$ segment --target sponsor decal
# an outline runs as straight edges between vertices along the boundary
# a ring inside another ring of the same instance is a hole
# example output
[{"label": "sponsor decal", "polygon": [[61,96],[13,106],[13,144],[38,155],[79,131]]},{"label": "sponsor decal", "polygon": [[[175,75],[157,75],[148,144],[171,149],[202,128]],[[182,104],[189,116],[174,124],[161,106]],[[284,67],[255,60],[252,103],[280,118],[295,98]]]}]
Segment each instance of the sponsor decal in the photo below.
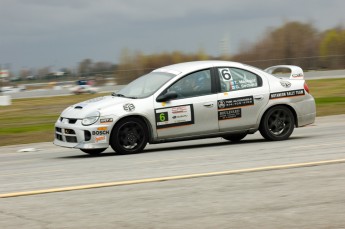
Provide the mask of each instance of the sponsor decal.
[{"label": "sponsor decal", "polygon": [[237,109],[226,110],[222,111],[218,111],[218,119],[219,121],[224,120],[232,119],[241,118],[241,108],[237,108]]},{"label": "sponsor decal", "polygon": [[102,118],[101,120],[100,118],[100,123],[109,123],[113,122],[113,118]]},{"label": "sponsor decal", "polygon": [[290,88],[291,87],[291,83],[287,81],[280,81],[280,83],[282,86],[286,88]]},{"label": "sponsor decal", "polygon": [[106,127],[98,127],[97,130],[105,131],[109,128]]},{"label": "sponsor decal", "polygon": [[187,125],[194,124],[194,116],[193,105],[191,104],[187,104],[189,105],[186,105],[171,107],[156,109],[155,108],[155,113],[156,125],[157,129],[161,129],[164,128],[182,126]]},{"label": "sponsor decal", "polygon": [[298,73],[290,75],[293,77],[291,78],[298,78],[303,77],[303,73]]},{"label": "sponsor decal", "polygon": [[178,107],[172,107],[172,112],[173,114],[180,113],[185,113],[188,109],[188,107],[186,106],[180,106]]},{"label": "sponsor decal", "polygon": [[244,97],[234,98],[232,99],[218,100],[218,109],[225,109],[237,107],[252,105],[254,105],[254,101],[253,96],[246,96]]},{"label": "sponsor decal", "polygon": [[185,118],[189,116],[185,115],[176,115],[178,116],[174,116],[171,118],[176,119]]},{"label": "sponsor decal", "polygon": [[300,96],[305,95],[305,93],[304,89],[301,89],[297,90],[288,91],[272,93],[270,95],[270,99],[276,99],[289,97]]},{"label": "sponsor decal", "polygon": [[106,136],[99,136],[95,137],[95,142],[98,143],[106,143]]},{"label": "sponsor decal", "polygon": [[103,131],[105,130],[101,131],[92,131],[92,135],[107,135],[111,132],[107,131]]},{"label": "sponsor decal", "polygon": [[133,104],[129,103],[125,104],[124,103],[123,107],[125,111],[130,112],[135,110],[135,106]]},{"label": "sponsor decal", "polygon": [[230,90],[237,90],[242,88],[238,86],[240,85],[239,84],[238,81],[233,80],[231,81],[230,82]]}]

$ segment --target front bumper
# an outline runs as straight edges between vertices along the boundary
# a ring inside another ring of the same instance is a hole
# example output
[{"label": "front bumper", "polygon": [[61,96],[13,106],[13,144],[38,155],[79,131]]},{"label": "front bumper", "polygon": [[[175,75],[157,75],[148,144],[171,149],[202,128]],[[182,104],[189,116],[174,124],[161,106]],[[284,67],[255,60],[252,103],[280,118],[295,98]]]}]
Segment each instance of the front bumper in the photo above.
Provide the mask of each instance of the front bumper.
[{"label": "front bumper", "polygon": [[88,126],[83,126],[80,119],[59,118],[55,125],[55,135],[54,144],[58,146],[70,148],[86,149],[107,148],[109,145],[109,139],[111,132],[111,125],[99,124],[95,124]]}]

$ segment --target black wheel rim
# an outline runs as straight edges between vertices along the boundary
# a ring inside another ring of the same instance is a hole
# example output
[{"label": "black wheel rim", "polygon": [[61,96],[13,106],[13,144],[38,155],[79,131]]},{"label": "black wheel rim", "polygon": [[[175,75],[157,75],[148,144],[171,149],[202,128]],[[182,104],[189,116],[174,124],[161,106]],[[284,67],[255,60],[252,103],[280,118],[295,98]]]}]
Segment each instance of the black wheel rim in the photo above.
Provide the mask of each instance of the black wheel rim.
[{"label": "black wheel rim", "polygon": [[135,122],[128,122],[130,123],[125,123],[119,130],[119,142],[121,146],[122,147],[127,150],[133,150],[141,146],[141,145],[144,141],[144,131],[142,126]]},{"label": "black wheel rim", "polygon": [[292,125],[292,118],[287,111],[283,110],[276,110],[272,112],[268,119],[268,126],[269,130],[273,135],[278,136],[282,136],[286,134],[290,129]]}]

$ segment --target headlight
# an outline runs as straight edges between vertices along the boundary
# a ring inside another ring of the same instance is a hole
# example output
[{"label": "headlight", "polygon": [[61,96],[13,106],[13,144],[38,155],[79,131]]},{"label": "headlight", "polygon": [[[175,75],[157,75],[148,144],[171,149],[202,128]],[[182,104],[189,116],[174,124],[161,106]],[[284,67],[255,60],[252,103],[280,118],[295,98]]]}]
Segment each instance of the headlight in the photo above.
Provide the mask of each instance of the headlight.
[{"label": "headlight", "polygon": [[82,125],[89,126],[87,125],[91,125],[98,121],[98,120],[100,116],[100,112],[99,111],[95,111],[97,112],[94,112],[90,114],[82,120]]}]

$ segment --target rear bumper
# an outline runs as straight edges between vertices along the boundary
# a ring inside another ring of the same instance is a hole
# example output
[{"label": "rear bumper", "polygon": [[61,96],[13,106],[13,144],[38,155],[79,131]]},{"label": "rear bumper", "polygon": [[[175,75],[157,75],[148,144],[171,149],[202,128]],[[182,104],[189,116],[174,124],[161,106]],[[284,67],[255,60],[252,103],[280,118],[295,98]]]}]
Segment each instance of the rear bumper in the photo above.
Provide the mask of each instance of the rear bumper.
[{"label": "rear bumper", "polygon": [[305,126],[311,124],[315,122],[316,112],[316,107],[314,98],[310,95],[308,96],[310,97],[306,100],[304,100],[296,104],[295,108],[297,115],[298,123],[297,121],[298,126],[296,127],[300,127]]}]

